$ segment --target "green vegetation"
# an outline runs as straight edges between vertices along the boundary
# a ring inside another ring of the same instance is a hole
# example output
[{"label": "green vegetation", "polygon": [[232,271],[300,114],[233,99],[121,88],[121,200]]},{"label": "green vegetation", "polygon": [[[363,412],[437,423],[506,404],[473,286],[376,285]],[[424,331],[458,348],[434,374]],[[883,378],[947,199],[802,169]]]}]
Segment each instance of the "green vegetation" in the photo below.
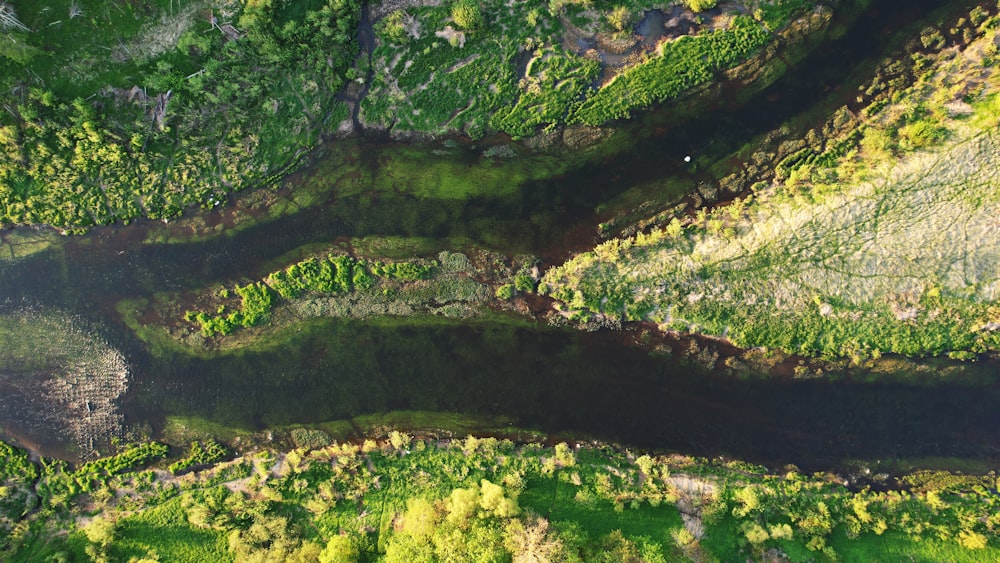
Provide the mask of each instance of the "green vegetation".
[{"label": "green vegetation", "polygon": [[[580,123],[597,126],[672,98],[693,87],[710,81],[716,71],[728,69],[744,61],[773,39],[772,33],[812,3],[797,0],[776,0],[761,5],[757,20],[737,14],[726,28],[663,42],[652,55],[638,48],[630,32],[635,3],[590,5],[581,3],[534,0],[510,4],[499,0],[461,0],[435,7],[420,7],[389,13],[374,26],[380,43],[373,55],[374,77],[370,94],[362,102],[362,120],[375,127],[434,134],[458,130],[476,138],[494,130],[519,138],[562,124]],[[611,43],[619,44],[634,57],[622,66],[606,67],[598,49],[580,56],[575,37],[584,36],[600,45],[605,28]],[[696,12],[714,7],[715,2],[698,2],[690,5]],[[616,76],[601,86],[596,83],[603,69]],[[656,3],[641,3],[641,8],[665,7]],[[454,31],[449,22],[468,32]]]},{"label": "green vegetation", "polygon": [[212,464],[221,460],[227,455],[227,450],[213,439],[209,438],[204,441],[192,441],[190,447],[188,455],[182,459],[170,464],[169,471],[176,475],[197,466]]},{"label": "green vegetation", "polygon": [[479,5],[476,0],[456,0],[451,7],[451,18],[462,30],[474,31],[481,27],[484,19]]},{"label": "green vegetation", "polygon": [[744,60],[768,42],[771,36],[761,24],[748,17],[737,16],[729,29],[715,31],[708,34],[682,38],[663,45],[659,54],[646,62],[626,69],[612,81],[588,97],[569,117],[569,122],[599,125],[609,120],[625,118],[633,111],[670,99],[693,87],[710,81],[716,71],[731,67]]},{"label": "green vegetation", "polygon": [[17,16],[25,27],[4,29],[0,65],[4,111],[0,124],[0,224],[42,223],[70,229],[141,217],[171,219],[193,204],[211,207],[223,200],[228,192],[273,181],[291,167],[330,129],[335,94],[343,85],[356,52],[352,41],[361,5],[353,0],[265,1],[242,4],[227,0],[188,2],[182,7],[171,1],[125,3],[103,0],[86,4],[67,0],[17,3]]},{"label": "green vegetation", "polygon": [[[406,303],[439,303],[446,309],[451,306],[455,314],[465,314],[464,306],[452,306],[454,302],[474,302],[481,299],[481,286],[466,275],[471,266],[464,255],[441,252],[438,260],[417,260],[402,262],[387,262],[355,258],[348,255],[331,255],[309,258],[270,274],[263,281],[235,287],[234,292],[240,299],[239,308],[228,313],[226,302],[232,300],[225,288],[217,295],[222,302],[213,314],[203,311],[186,311],[184,319],[200,325],[203,336],[229,335],[238,327],[256,326],[268,319],[276,303],[275,296],[291,303],[297,314],[309,317],[345,314],[354,308],[354,315],[365,316],[365,311],[378,311],[380,304],[388,306],[387,314],[407,314]],[[342,297],[357,300],[345,302],[328,301],[332,298]]]},{"label": "green vegetation", "polygon": [[[679,456],[638,455],[605,447],[576,447],[561,443],[552,448],[477,437],[442,442],[420,439],[392,429],[380,440],[299,448],[284,452],[261,451],[178,477],[162,472],[135,469],[164,454],[165,447],[154,444],[130,448],[121,455],[70,471],[65,463],[46,459],[33,464],[24,452],[0,444],[0,506],[4,506],[0,555],[11,560],[173,560],[420,561],[607,561],[758,560],[778,552],[792,561],[889,561],[903,554],[932,560],[979,561],[1000,557],[995,474],[976,476],[926,471],[913,473],[881,492],[843,487],[840,475],[801,475],[792,467],[779,475],[743,462],[708,461]],[[862,465],[855,470],[878,482],[887,478]]]},{"label": "green vegetation", "polygon": [[[632,238],[611,240],[547,273],[542,285],[545,292],[561,300],[567,310],[629,320],[653,320],[666,329],[702,332],[725,337],[741,347],[765,346],[799,354],[860,359],[890,353],[914,356],[948,354],[954,358],[973,359],[980,353],[1000,349],[1000,311],[995,304],[997,247],[991,234],[998,209],[992,168],[982,165],[995,160],[1000,144],[992,129],[997,81],[990,53],[996,51],[986,38],[967,46],[965,57],[911,57],[924,71],[915,84],[890,90],[876,78],[870,89],[888,90],[839,136],[817,141],[815,135],[786,143],[793,148],[775,166],[775,182],[755,186],[752,193],[723,207],[675,217],[667,225]],[[959,93],[946,85],[965,76],[990,76],[976,91]],[[752,156],[759,162],[769,157],[761,153]]]},{"label": "green vegetation", "polygon": [[238,310],[226,314],[224,306],[220,306],[216,315],[211,315],[205,312],[198,312],[188,311],[185,315],[185,319],[199,324],[205,337],[217,334],[228,335],[238,327],[250,327],[259,324],[265,320],[270,312],[273,301],[272,291],[267,285],[257,282],[242,286],[236,286],[234,291],[241,299],[241,304]]},{"label": "green vegetation", "polygon": [[685,4],[693,11],[697,13],[714,8],[718,2],[715,0],[685,0]]},{"label": "green vegetation", "polygon": [[[354,38],[361,8],[356,0],[259,1],[195,0],[181,7],[168,0],[126,4],[104,0],[85,6],[73,0],[17,4],[17,24],[3,28],[0,52],[0,101],[9,110],[0,116],[0,224],[50,224],[66,232],[143,217],[172,220],[192,206],[216,207],[232,192],[277,181],[350,115],[351,107],[336,96],[368,73],[367,57],[358,57]],[[628,32],[641,10],[665,6],[650,2],[583,7],[579,3],[457,0],[433,6],[394,11],[377,18],[372,81],[361,103],[361,120],[371,127],[430,134],[462,132],[474,138],[497,131],[520,138],[567,123],[599,124],[669,98],[708,79],[707,74],[739,63],[770,38],[761,24],[740,16],[730,28],[667,42],[653,55],[646,54]],[[580,54],[577,34],[597,43],[608,33],[625,43],[630,56],[624,66],[603,64],[596,52]],[[778,0],[761,6],[761,18],[773,31],[811,3]],[[634,97],[615,101],[623,90],[641,86]],[[600,76],[621,76],[598,87]]]},{"label": "green vegetation", "polygon": [[[569,103],[578,98],[596,77],[597,64],[565,51],[555,38],[560,28],[558,20],[549,14],[540,0],[507,4],[498,0],[480,3],[460,0],[440,7],[421,7],[388,15],[385,24],[375,26],[380,43],[373,54],[375,72],[370,92],[362,102],[362,115],[365,122],[376,127],[392,127],[394,131],[415,131],[431,133],[462,131],[475,138],[493,130],[506,131],[518,136],[532,133],[538,126],[559,123],[563,120]],[[530,66],[523,76],[516,75],[519,58],[525,49],[537,52],[537,58],[546,62]],[[536,25],[523,25],[528,13],[535,14]],[[449,30],[449,21],[465,31]]]},{"label": "green vegetation", "polygon": [[514,285],[509,283],[499,286],[495,291],[496,297],[502,300],[509,300],[513,298],[516,294],[516,290]]}]

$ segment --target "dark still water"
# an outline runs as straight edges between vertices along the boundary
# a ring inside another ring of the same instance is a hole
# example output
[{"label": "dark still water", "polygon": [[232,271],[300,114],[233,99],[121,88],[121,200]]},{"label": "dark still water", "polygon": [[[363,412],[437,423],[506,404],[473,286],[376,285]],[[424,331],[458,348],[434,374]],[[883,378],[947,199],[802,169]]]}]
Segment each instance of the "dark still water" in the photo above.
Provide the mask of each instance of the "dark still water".
[{"label": "dark still water", "polygon": [[795,463],[805,468],[826,469],[849,458],[888,459],[944,456],[991,461],[1000,459],[1000,385],[939,384],[932,386],[832,382],[821,380],[746,380],[710,374],[679,360],[651,354],[626,343],[627,334],[603,332],[592,333],[501,322],[404,324],[324,320],[308,323],[294,340],[264,352],[231,354],[212,360],[173,358],[142,367],[150,377],[136,383],[127,408],[156,423],[159,414],[201,416],[223,424],[249,428],[324,421],[391,410],[408,409],[508,417],[514,425],[566,436],[600,438],[639,447],[666,449],[707,456],[726,455],[771,464]]},{"label": "dark still water", "polygon": [[[664,112],[650,114],[636,130],[642,139],[627,151],[561,175],[523,175],[516,181],[494,169],[499,165],[463,144],[439,155],[442,145],[407,147],[378,140],[353,140],[323,149],[312,166],[289,180],[301,190],[318,192],[317,200],[292,213],[208,240],[158,240],[162,225],[144,224],[96,229],[88,235],[58,241],[48,250],[14,262],[0,262],[0,306],[9,312],[24,308],[77,318],[123,354],[131,368],[130,386],[118,402],[126,424],[161,429],[168,416],[193,417],[250,430],[295,423],[310,423],[405,409],[507,417],[514,425],[566,436],[592,437],[631,445],[822,469],[851,458],[888,459],[936,456],[1000,462],[1000,371],[994,363],[976,364],[934,386],[817,381],[741,379],[706,373],[673,356],[653,355],[629,343],[630,335],[606,331],[589,333],[502,319],[463,322],[386,320],[367,322],[314,319],[276,335],[274,344],[206,359],[170,352],[153,352],[123,325],[115,307],[124,299],[150,298],[155,292],[210,288],[261,278],[270,262],[308,244],[327,245],[353,236],[390,235],[433,238],[442,249],[464,239],[507,255],[530,252],[552,261],[593,244],[594,225],[605,219],[595,210],[635,186],[666,177],[692,188],[700,175],[682,165],[683,154],[721,156],[797,115],[839,103],[890,49],[892,32],[922,19],[932,9],[954,3],[925,1],[899,6],[885,0],[857,19],[847,34],[804,59],[788,76],[739,107],[728,107],[664,124]],[[464,199],[407,186],[393,192],[364,185],[387,166],[399,166],[398,182],[407,183],[406,171],[446,161],[498,187]],[[0,430],[44,451],[60,453],[59,438],[33,421],[31,407],[0,411]],[[51,375],[60,366],[42,361],[30,369],[0,364],[0,390],[15,389],[25,397],[45,386],[28,380]],[[518,162],[527,167],[551,166],[556,155],[530,156],[526,151]],[[207,224],[223,223],[233,207],[204,215]],[[0,347],[14,348],[17,330],[2,333]],[[0,233],[4,242],[25,231]],[[680,195],[663,192],[657,204]],[[977,385],[960,382],[975,375]]]}]

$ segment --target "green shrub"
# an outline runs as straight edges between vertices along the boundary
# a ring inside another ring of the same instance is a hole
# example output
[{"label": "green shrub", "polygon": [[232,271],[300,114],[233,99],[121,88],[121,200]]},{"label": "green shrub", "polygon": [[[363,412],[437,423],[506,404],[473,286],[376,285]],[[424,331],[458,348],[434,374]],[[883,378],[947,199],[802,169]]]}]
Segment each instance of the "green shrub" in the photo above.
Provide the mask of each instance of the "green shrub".
[{"label": "green shrub", "polygon": [[382,19],[376,26],[378,33],[383,37],[394,43],[399,44],[405,43],[411,39],[407,27],[408,20],[411,16],[403,10],[395,10]]},{"label": "green shrub", "polygon": [[684,0],[686,5],[693,11],[697,13],[714,8],[715,8],[717,4],[717,0]]},{"label": "green shrub", "polygon": [[947,129],[940,125],[928,120],[920,120],[908,124],[899,129],[900,145],[905,149],[917,149],[935,145],[945,140],[947,136]]},{"label": "green shrub", "polygon": [[516,290],[513,284],[508,283],[501,286],[496,289],[495,294],[499,299],[506,300],[513,298],[516,293]]},{"label": "green shrub", "polygon": [[606,19],[609,25],[615,30],[619,32],[622,32],[628,29],[631,23],[631,14],[626,6],[618,6],[606,15]]},{"label": "green shrub", "polygon": [[189,451],[186,457],[170,465],[168,470],[175,475],[193,467],[200,465],[208,465],[221,460],[228,454],[227,450],[213,439],[209,438],[203,442],[195,441],[191,442]]},{"label": "green shrub", "polygon": [[482,26],[483,22],[483,16],[479,4],[474,0],[457,0],[453,5],[451,11],[451,16],[453,20],[459,28],[471,31],[475,30]]},{"label": "green shrub", "polygon": [[516,276],[515,275],[514,286],[519,292],[525,292],[525,293],[534,291],[535,285],[535,280],[529,274],[523,273]]}]

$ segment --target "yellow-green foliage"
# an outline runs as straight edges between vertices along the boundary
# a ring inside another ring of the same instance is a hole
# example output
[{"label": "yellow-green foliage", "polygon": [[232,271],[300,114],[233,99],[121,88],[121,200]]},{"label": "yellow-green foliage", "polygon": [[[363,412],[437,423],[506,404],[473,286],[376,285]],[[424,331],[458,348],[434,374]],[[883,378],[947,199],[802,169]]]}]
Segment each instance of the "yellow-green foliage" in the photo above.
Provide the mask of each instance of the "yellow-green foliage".
[{"label": "yellow-green foliage", "polygon": [[717,4],[717,0],[684,0],[686,5],[694,12],[700,12],[714,8]]},{"label": "yellow-green foliage", "polygon": [[609,83],[588,97],[570,116],[570,122],[598,125],[608,120],[628,117],[633,111],[667,100],[694,86],[710,81],[717,70],[731,67],[745,59],[770,40],[770,35],[763,25],[746,16],[737,16],[728,29],[721,29],[708,34],[681,38],[664,45],[661,53],[648,61],[626,69]]},{"label": "yellow-green foliage", "polygon": [[470,30],[475,30],[482,26],[483,21],[483,17],[479,3],[475,0],[456,0],[452,6],[451,11],[451,16],[453,20],[461,29]]},{"label": "yellow-green foliage", "polygon": [[[52,502],[53,481],[65,482],[65,464],[44,460],[35,474],[46,511],[24,511],[10,516],[23,531],[16,542],[4,546],[10,559],[25,560],[60,553],[71,559],[135,560],[155,555],[172,560],[242,561],[255,559],[341,561],[515,560],[622,561],[677,561],[696,538],[702,553],[720,561],[756,559],[772,547],[806,558],[876,560],[886,553],[918,555],[928,560],[993,560],[997,555],[997,498],[982,484],[996,477],[915,476],[927,492],[848,490],[819,476],[775,475],[758,466],[646,455],[635,458],[605,448],[576,447],[572,465],[567,460],[569,446],[558,449],[471,437],[441,448],[421,441],[408,453],[375,441],[367,448],[346,444],[284,453],[266,452],[165,481],[154,471],[120,473],[103,488],[74,491],[73,502]],[[703,530],[686,528],[674,503],[700,507]],[[562,459],[552,474],[545,472],[543,459]],[[73,528],[85,506],[89,523]],[[111,467],[118,464],[101,459],[96,465]]]},{"label": "yellow-green foliage", "polygon": [[[187,311],[184,319],[200,324],[204,336],[229,335],[238,327],[250,327],[260,324],[267,319],[274,304],[275,294],[286,300],[294,299],[305,293],[313,293],[338,295],[371,288],[379,279],[401,282],[410,282],[428,278],[435,272],[435,263],[419,262],[385,262],[361,260],[345,255],[330,255],[323,258],[310,258],[268,275],[264,281],[235,287],[234,292],[241,298],[240,309],[226,314],[226,305],[221,305],[215,315],[202,311]],[[224,290],[223,298],[228,297],[228,290]]]},{"label": "yellow-green foliage", "polygon": [[[992,329],[1000,319],[993,288],[999,281],[994,270],[982,267],[958,276],[951,264],[994,264],[1000,252],[990,232],[1000,204],[992,168],[981,165],[997,158],[1000,140],[986,120],[966,120],[924,110],[920,97],[927,85],[916,85],[883,110],[896,121],[882,123],[883,117],[870,117],[862,135],[853,132],[829,145],[823,154],[808,146],[788,154],[776,165],[774,194],[712,211],[702,209],[685,220],[677,218],[660,231],[606,242],[547,272],[540,287],[579,315],[600,314],[625,320],[652,320],[670,328],[724,335],[739,346],[765,346],[803,354],[862,359],[888,353],[916,356],[946,354],[955,359],[973,359],[980,353],[1000,349],[1000,334]],[[974,111],[989,112],[994,86],[989,87]],[[886,161],[898,151],[906,158],[890,167]]]}]

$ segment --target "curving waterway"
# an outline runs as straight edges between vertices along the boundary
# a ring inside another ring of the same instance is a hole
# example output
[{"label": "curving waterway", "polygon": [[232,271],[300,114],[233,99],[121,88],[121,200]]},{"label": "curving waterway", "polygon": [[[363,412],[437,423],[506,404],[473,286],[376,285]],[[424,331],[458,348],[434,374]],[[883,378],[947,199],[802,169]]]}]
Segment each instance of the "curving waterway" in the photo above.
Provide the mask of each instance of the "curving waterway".
[{"label": "curving waterway", "polygon": [[[208,288],[261,277],[272,261],[301,247],[372,235],[426,237],[444,247],[465,239],[505,254],[532,253],[552,263],[593,244],[594,227],[605,218],[604,205],[633,187],[664,179],[692,187],[702,176],[682,163],[687,153],[722,157],[757,136],[805,113],[842,104],[893,46],[892,33],[919,23],[931,9],[949,3],[926,0],[901,9],[890,1],[876,2],[847,31],[795,65],[783,79],[738,107],[723,99],[710,111],[679,121],[675,112],[652,112],[639,123],[621,126],[640,139],[627,151],[543,180],[528,180],[487,195],[455,200],[413,191],[378,191],[357,185],[405,150],[409,164],[445,160],[474,172],[498,166],[469,144],[406,147],[381,139],[341,140],[319,150],[312,164],[289,179],[278,195],[313,191],[322,195],[306,207],[215,237],[194,239],[156,222],[101,228],[81,237],[58,238],[45,250],[17,260],[0,261],[0,290],[3,312],[38,311],[73,319],[122,353],[129,366],[129,387],[118,400],[126,425],[161,430],[167,416],[196,417],[228,426],[253,429],[332,420],[402,409],[463,413],[481,417],[502,417],[513,425],[562,436],[587,437],[708,456],[726,455],[758,462],[825,469],[851,459],[962,458],[992,463],[1000,459],[1000,365],[992,361],[962,367],[945,361],[923,366],[942,373],[941,384],[862,383],[863,377],[828,380],[737,378],[699,369],[675,354],[650,353],[650,346],[637,346],[638,331],[588,333],[516,319],[437,321],[394,319],[372,322],[330,319],[308,321],[280,333],[280,345],[202,357],[150,348],[125,326],[116,307],[124,299],[147,298],[159,292]],[[73,455],[64,436],[34,419],[30,408],[0,411],[0,429],[7,438],[50,454]],[[51,376],[52,367],[0,366],[0,388],[33,389],[24,378]],[[204,216],[206,225],[223,224],[251,208],[242,199]],[[19,230],[0,233],[4,243],[34,233]],[[663,193],[663,203],[681,194]],[[335,173],[349,165],[354,174]]]}]

